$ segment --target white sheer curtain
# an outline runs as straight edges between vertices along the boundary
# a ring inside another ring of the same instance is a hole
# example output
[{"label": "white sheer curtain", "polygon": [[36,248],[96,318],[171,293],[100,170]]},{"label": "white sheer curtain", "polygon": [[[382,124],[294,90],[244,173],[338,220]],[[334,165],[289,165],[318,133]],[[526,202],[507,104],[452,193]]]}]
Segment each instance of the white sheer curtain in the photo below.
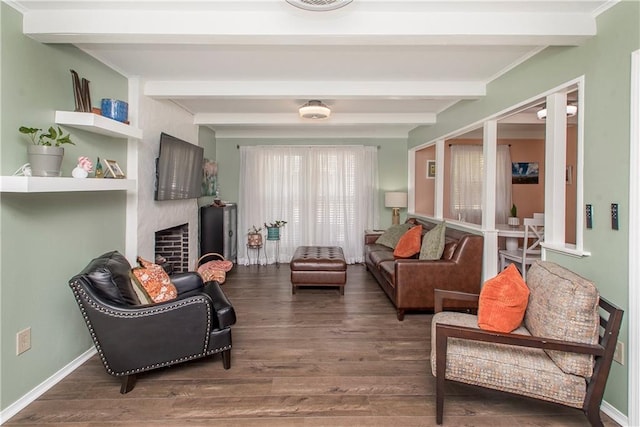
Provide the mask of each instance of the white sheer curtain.
[{"label": "white sheer curtain", "polygon": [[[455,219],[465,222],[481,224],[482,220],[482,185],[484,161],[483,156],[483,147],[479,145],[451,145],[451,166],[450,171],[451,193],[450,197],[451,203],[450,210]],[[496,169],[496,223],[506,223],[509,210],[511,206],[511,162],[509,146],[500,144],[497,148]]]},{"label": "white sheer curtain", "polygon": [[[239,263],[247,262],[246,245],[246,232],[252,225],[261,226],[266,222],[281,220],[288,221],[281,233],[279,262],[289,262],[297,245],[333,245],[342,247],[348,263],[363,262],[363,237],[365,229],[375,227],[378,219],[377,183],[377,151],[376,147],[353,146],[240,146],[240,181],[238,227]],[[265,247],[270,263],[274,260],[274,245],[265,241]]]},{"label": "white sheer curtain", "polygon": [[496,170],[496,205],[495,220],[496,224],[506,224],[509,213],[512,203],[512,165],[510,153],[510,147],[507,145],[498,145],[497,149]]}]

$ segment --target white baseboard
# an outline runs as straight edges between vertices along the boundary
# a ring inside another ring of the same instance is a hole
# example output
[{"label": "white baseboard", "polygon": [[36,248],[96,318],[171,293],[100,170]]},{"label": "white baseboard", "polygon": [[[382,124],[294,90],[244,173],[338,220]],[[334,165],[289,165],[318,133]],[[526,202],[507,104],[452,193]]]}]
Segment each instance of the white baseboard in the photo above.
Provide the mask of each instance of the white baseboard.
[{"label": "white baseboard", "polygon": [[629,426],[629,421],[627,416],[626,416],[617,409],[604,400],[601,405],[601,410],[607,415],[620,425],[624,427]]},{"label": "white baseboard", "polygon": [[23,396],[4,410],[0,412],[0,425],[7,421],[38,398],[48,390],[67,376],[97,353],[94,347],[92,347],[74,360]]}]

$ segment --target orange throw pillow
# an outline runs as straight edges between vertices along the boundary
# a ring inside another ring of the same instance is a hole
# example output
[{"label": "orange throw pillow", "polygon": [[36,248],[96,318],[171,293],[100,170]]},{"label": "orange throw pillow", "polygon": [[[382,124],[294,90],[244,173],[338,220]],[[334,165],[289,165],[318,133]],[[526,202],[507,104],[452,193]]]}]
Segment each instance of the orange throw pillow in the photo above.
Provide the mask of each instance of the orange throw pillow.
[{"label": "orange throw pillow", "polygon": [[525,282],[514,264],[511,264],[496,276],[484,283],[479,297],[478,316],[478,326],[482,329],[490,331],[508,333],[518,328],[522,322],[528,302],[529,290]]},{"label": "orange throw pillow", "polygon": [[420,252],[421,247],[422,231],[422,225],[417,225],[408,230],[400,239],[394,250],[394,256],[400,258],[407,258],[411,257]]},{"label": "orange throw pillow", "polygon": [[140,286],[153,302],[158,303],[172,300],[177,298],[177,289],[171,282],[169,276],[162,267],[151,262],[138,257],[138,263],[142,266],[131,269],[136,283]]}]

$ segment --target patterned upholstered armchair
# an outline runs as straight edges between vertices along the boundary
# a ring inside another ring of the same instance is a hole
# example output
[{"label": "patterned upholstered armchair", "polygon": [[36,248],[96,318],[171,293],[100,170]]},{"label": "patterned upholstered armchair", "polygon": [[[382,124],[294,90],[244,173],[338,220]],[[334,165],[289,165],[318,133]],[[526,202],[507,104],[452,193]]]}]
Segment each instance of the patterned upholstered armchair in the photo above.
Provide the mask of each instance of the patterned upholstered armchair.
[{"label": "patterned upholstered armchair", "polygon": [[619,332],[623,311],[601,298],[594,284],[554,263],[537,261],[528,272],[529,299],[522,325],[511,333],[490,332],[478,328],[477,315],[442,311],[443,299],[478,300],[478,295],[436,290],[435,313],[432,322],[431,369],[436,378],[436,423],[443,424],[445,380],[460,382],[553,402],[581,409],[586,415],[592,426],[602,426],[600,407]]}]

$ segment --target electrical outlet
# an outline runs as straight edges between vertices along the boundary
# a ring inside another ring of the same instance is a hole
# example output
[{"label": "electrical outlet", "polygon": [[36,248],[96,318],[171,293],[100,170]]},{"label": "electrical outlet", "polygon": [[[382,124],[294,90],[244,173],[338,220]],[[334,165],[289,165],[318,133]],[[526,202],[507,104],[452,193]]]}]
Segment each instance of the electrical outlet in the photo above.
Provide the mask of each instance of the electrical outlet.
[{"label": "electrical outlet", "polygon": [[16,338],[16,355],[19,355],[25,352],[31,348],[31,328],[29,327],[22,330],[17,333]]},{"label": "electrical outlet", "polygon": [[620,341],[618,341],[616,345],[615,350],[613,357],[614,361],[620,363],[618,364],[624,365],[624,343]]}]

